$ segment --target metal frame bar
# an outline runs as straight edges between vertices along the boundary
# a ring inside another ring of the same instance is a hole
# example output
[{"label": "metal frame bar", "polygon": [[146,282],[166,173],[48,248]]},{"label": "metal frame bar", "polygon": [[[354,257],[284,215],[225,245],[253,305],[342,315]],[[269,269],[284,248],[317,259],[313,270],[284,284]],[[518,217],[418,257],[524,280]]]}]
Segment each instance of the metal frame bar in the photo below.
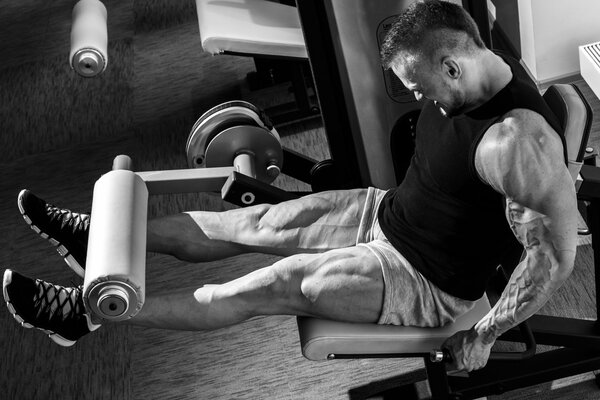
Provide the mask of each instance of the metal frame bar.
[{"label": "metal frame bar", "polygon": [[327,14],[326,5],[323,0],[297,0],[296,2],[301,22],[317,96],[332,158],[336,165],[343,165],[343,168],[339,168],[340,180],[347,187],[362,187],[361,172],[359,167],[357,145],[354,139],[349,133],[354,131],[350,117],[342,99],[344,95],[343,83],[339,73],[339,66],[334,56],[335,50]]},{"label": "metal frame bar", "polygon": [[600,352],[581,349],[574,349],[564,348],[539,354],[528,360],[516,362],[490,362],[484,369],[471,373],[468,378],[449,376],[449,385],[453,396],[463,399],[471,399],[493,394],[497,394],[554,380],[567,376],[575,375],[600,368]]},{"label": "metal frame bar", "polygon": [[[592,244],[594,260],[595,287],[596,297],[596,323],[600,318],[600,266],[600,243],[597,242],[600,238],[596,237],[597,240],[592,240]],[[588,223],[590,226],[592,234],[597,236],[600,232],[600,198],[596,198],[591,200],[587,210],[588,212]],[[598,167],[592,167],[599,170]]]},{"label": "metal frame bar", "polygon": [[291,149],[283,147],[283,158],[282,173],[293,177],[303,182],[310,184],[312,183],[311,169],[318,163],[318,161]]},{"label": "metal frame bar", "polygon": [[184,169],[157,171],[150,171],[136,172],[145,182],[150,194],[188,193],[199,192],[219,192],[235,168],[232,166],[230,167]]}]

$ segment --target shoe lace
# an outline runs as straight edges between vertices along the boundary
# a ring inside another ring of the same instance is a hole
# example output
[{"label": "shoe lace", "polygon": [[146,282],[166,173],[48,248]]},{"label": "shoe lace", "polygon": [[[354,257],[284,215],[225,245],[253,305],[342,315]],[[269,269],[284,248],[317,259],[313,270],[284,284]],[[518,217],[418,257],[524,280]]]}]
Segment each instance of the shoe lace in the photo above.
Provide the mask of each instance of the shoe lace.
[{"label": "shoe lace", "polygon": [[59,208],[48,204],[47,206],[47,210],[50,217],[51,221],[56,221],[60,224],[62,229],[67,228],[72,232],[86,232],[89,225],[90,215],[76,213],[69,210]]},{"label": "shoe lace", "polygon": [[37,318],[42,316],[50,320],[54,318],[59,318],[62,322],[74,316],[80,315],[83,311],[81,297],[81,287],[64,287],[56,285],[40,280],[35,280],[38,290],[34,298],[34,306],[37,310]]}]

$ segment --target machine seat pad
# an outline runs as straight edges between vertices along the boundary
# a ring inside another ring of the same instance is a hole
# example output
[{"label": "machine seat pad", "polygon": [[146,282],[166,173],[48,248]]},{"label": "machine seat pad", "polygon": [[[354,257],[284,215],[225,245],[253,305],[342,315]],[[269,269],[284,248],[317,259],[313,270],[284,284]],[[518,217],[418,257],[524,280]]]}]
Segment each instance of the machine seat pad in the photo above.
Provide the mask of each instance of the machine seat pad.
[{"label": "machine seat pad", "polygon": [[264,0],[196,0],[197,11],[201,41],[204,51],[214,54],[226,52],[254,55],[260,55],[307,59],[307,53],[297,8],[291,6]]},{"label": "machine seat pad", "polygon": [[453,323],[437,328],[428,328],[373,324],[340,322],[307,317],[298,317],[297,321],[303,355],[310,360],[326,360],[331,353],[337,356],[360,356],[393,355],[391,354],[422,356],[433,350],[439,349],[444,341],[457,331],[470,329],[492,308],[485,294],[469,312],[461,316]]}]

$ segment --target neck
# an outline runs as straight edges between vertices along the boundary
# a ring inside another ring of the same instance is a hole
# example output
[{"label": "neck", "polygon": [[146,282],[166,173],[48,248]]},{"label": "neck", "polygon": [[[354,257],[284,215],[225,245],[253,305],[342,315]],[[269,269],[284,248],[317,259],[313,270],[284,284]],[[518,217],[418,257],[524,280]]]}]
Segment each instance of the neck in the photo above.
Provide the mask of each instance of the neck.
[{"label": "neck", "polygon": [[485,50],[474,62],[474,66],[478,72],[473,78],[473,89],[469,97],[472,98],[470,110],[474,109],[487,102],[492,98],[510,82],[513,76],[510,66],[499,56],[489,50]]}]

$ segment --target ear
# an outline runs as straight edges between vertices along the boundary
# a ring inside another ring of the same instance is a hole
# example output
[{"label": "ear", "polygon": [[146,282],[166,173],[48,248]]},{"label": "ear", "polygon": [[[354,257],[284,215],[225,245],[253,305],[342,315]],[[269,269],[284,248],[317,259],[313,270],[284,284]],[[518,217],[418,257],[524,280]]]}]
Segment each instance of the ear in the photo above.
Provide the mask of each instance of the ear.
[{"label": "ear", "polygon": [[442,61],[442,66],[444,73],[452,79],[456,79],[460,78],[462,74],[462,70],[460,66],[456,61],[455,59],[449,57],[445,57]]}]

